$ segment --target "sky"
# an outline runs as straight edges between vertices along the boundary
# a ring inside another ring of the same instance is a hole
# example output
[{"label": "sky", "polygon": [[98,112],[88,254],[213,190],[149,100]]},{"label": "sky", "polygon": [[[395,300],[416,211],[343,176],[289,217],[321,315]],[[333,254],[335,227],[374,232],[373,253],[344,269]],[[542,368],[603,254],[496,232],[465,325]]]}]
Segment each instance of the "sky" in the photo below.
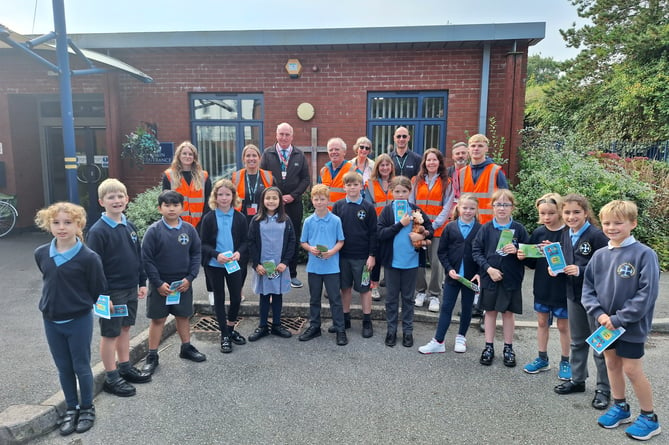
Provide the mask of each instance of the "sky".
[{"label": "sky", "polygon": [[[332,2],[321,0],[242,0],[114,0],[110,1],[90,0],[64,0],[67,32],[71,34],[91,33],[270,29],[334,28],[499,23],[546,22],[546,36],[540,43],[530,48],[530,55],[538,54],[560,60],[576,57],[578,49],[567,48],[558,30],[570,28],[575,21],[580,26],[584,21],[577,16],[576,7],[567,0],[340,0]],[[43,34],[53,30],[52,0],[1,0],[0,5],[0,24],[20,34]]]}]

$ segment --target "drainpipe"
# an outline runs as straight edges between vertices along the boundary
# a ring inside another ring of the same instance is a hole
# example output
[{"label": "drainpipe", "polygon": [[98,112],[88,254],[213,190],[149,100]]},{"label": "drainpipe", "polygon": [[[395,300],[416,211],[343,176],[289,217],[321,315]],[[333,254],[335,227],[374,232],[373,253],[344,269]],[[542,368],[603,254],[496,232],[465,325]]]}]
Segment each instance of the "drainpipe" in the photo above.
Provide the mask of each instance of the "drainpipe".
[{"label": "drainpipe", "polygon": [[480,94],[479,119],[478,126],[478,133],[486,135],[488,107],[488,97],[490,77],[491,53],[491,46],[490,42],[484,42],[482,57],[481,83]]}]

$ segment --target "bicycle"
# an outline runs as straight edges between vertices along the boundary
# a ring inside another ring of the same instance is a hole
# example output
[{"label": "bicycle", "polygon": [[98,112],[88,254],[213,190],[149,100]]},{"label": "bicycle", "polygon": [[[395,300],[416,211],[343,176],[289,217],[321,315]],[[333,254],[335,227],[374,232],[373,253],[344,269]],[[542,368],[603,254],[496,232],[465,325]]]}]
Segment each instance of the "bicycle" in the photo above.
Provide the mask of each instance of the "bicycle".
[{"label": "bicycle", "polygon": [[18,211],[10,202],[6,201],[13,198],[11,196],[0,194],[0,238],[3,237],[11,232],[15,225],[18,217]]}]

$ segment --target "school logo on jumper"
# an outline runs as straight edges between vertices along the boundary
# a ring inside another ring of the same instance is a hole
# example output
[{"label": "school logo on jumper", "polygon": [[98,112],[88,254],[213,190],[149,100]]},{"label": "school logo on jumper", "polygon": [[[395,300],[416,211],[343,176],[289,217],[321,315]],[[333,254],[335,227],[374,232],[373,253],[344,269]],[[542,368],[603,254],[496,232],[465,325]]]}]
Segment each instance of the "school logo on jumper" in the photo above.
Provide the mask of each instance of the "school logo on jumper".
[{"label": "school logo on jumper", "polygon": [[367,214],[365,210],[359,210],[357,213],[357,217],[359,220],[363,220],[365,219]]},{"label": "school logo on jumper", "polygon": [[589,255],[592,251],[592,248],[589,242],[586,241],[586,242],[581,243],[578,247],[579,252],[583,255],[585,256]]},{"label": "school logo on jumper", "polygon": [[190,240],[188,234],[184,233],[183,233],[178,236],[178,242],[183,245],[187,245],[188,244]]},{"label": "school logo on jumper", "polygon": [[636,274],[636,270],[635,268],[632,264],[628,263],[623,263],[616,268],[616,271],[617,275],[624,279],[628,278],[632,278]]},{"label": "school logo on jumper", "polygon": [[133,230],[130,234],[131,239],[133,243],[137,243],[138,241],[138,236],[136,232],[134,231]]}]

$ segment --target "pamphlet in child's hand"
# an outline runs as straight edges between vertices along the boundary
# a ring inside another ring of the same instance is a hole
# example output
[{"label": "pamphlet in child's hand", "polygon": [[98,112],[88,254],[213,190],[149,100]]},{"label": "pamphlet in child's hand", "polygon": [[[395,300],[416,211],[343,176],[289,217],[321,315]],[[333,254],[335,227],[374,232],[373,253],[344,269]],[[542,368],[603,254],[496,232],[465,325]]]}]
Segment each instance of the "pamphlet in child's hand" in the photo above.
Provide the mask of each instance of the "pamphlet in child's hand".
[{"label": "pamphlet in child's hand", "polygon": [[409,205],[407,200],[397,200],[394,202],[395,208],[395,221],[396,223],[400,221],[404,215],[408,213],[409,211]]},{"label": "pamphlet in child's hand", "polygon": [[513,236],[515,232],[515,229],[502,229],[499,240],[496,249],[496,253],[502,256],[506,256],[508,254],[503,252],[503,247],[513,242]]},{"label": "pamphlet in child's hand", "polygon": [[166,305],[174,305],[180,303],[180,297],[181,293],[175,289],[179,288],[183,284],[183,280],[179,280],[171,283],[169,288],[170,292],[166,298]]},{"label": "pamphlet in child's hand", "polygon": [[108,295],[99,295],[98,299],[94,305],[94,314],[99,317],[107,319],[110,319],[111,317],[110,299]]},{"label": "pamphlet in child's hand", "polygon": [[111,317],[123,317],[128,316],[128,309],[126,304],[123,304],[119,305],[115,305],[113,306],[113,310],[111,313]]},{"label": "pamphlet in child's hand", "polygon": [[527,244],[519,243],[518,250],[523,252],[526,258],[540,258],[544,257],[544,255],[540,245],[536,244]]},{"label": "pamphlet in child's hand", "polygon": [[366,267],[368,266],[364,265],[361,277],[361,284],[362,286],[366,286],[370,284],[370,270]]},{"label": "pamphlet in child's hand", "polygon": [[478,285],[465,278],[461,276],[460,276],[457,281],[458,281],[476,293],[481,291]]},{"label": "pamphlet in child's hand", "polygon": [[618,339],[625,331],[624,327],[620,327],[614,330],[608,330],[605,326],[601,326],[591,334],[586,340],[586,341],[596,352],[601,353],[610,345]]},{"label": "pamphlet in child's hand", "polygon": [[567,266],[566,261],[563,254],[560,243],[552,243],[543,247],[543,251],[550,269],[554,274],[558,274],[564,271],[565,267]]},{"label": "pamphlet in child's hand", "polygon": [[267,275],[273,275],[276,270],[276,265],[275,261],[271,260],[270,261],[266,261],[262,262],[262,265]]},{"label": "pamphlet in child's hand", "polygon": [[[240,270],[241,269],[239,265],[238,261],[234,260],[223,264],[226,270],[229,274]],[[227,251],[222,253],[225,257],[230,258],[234,255],[231,251]]]}]

